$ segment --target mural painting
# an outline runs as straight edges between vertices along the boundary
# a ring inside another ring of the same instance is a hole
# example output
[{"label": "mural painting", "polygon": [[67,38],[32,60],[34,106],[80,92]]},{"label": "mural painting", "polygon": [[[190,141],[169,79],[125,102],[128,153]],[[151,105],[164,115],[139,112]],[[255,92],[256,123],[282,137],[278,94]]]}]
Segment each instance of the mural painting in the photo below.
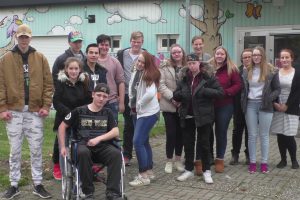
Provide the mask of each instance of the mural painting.
[{"label": "mural painting", "polygon": [[23,23],[23,21],[25,18],[26,14],[28,11],[28,9],[17,9],[13,10],[1,10],[0,15],[0,28],[6,28],[6,40],[7,38],[5,45],[0,48],[0,57],[6,53],[9,50],[16,44],[16,41],[14,36],[18,26]]},{"label": "mural painting", "polygon": [[[215,48],[222,45],[222,37],[219,31],[221,26],[225,23],[227,19],[234,17],[234,14],[227,10],[225,12],[219,8],[219,0],[203,0],[203,7],[199,5],[190,5],[190,14],[191,24],[193,25],[202,32],[201,34],[204,39],[205,43],[204,51],[212,55]],[[179,15],[186,18],[186,9],[183,4],[182,7],[179,11]]]},{"label": "mural painting", "polygon": [[247,9],[245,13],[245,14],[248,18],[253,16],[255,19],[259,19],[257,18],[261,17],[261,15],[262,5],[258,4],[255,0],[253,3],[247,3]]},{"label": "mural painting", "polygon": [[167,23],[167,19],[162,19],[162,10],[160,6],[162,2],[162,1],[150,1],[146,2],[123,2],[107,3],[103,4],[105,11],[113,15],[107,18],[107,25],[111,25],[115,23],[121,23],[123,19],[131,21],[144,20],[149,23],[153,24],[161,22],[162,23]]}]

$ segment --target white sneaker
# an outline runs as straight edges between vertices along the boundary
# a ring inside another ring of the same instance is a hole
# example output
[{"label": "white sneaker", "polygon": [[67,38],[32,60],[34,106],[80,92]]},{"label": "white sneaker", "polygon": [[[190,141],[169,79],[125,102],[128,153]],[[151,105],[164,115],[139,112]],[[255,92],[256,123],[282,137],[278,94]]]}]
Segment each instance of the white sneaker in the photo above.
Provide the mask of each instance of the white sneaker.
[{"label": "white sneaker", "polygon": [[190,178],[194,177],[194,173],[193,173],[190,171],[186,171],[188,170],[185,171],[178,177],[177,178],[178,181],[185,181]]},{"label": "white sneaker", "polygon": [[203,176],[205,183],[210,184],[214,183],[213,182],[213,180],[211,176],[211,171],[210,170],[206,170],[203,174]]},{"label": "white sneaker", "polygon": [[165,168],[165,173],[170,173],[168,174],[172,173],[173,165],[173,163],[171,162],[167,162]]},{"label": "white sneaker", "polygon": [[175,161],[174,166],[175,164],[175,168],[178,170],[176,171],[183,172],[185,171],[185,168],[182,162],[180,161]]},{"label": "white sneaker", "polygon": [[139,174],[133,181],[129,182],[129,185],[134,187],[148,185],[150,184],[150,179],[148,178],[144,178]]}]

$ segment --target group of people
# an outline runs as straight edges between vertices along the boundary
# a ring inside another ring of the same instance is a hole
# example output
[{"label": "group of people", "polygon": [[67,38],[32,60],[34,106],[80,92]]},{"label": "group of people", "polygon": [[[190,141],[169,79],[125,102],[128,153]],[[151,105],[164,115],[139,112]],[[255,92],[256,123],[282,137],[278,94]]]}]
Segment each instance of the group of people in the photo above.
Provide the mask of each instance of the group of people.
[{"label": "group of people", "polygon": [[[143,32],[138,31],[131,33],[130,47],[119,51],[116,59],[109,54],[111,38],[103,34],[96,38],[96,43],[88,44],[85,53],[81,51],[83,38],[79,31],[72,31],[68,36],[69,48],[55,60],[51,73],[47,58],[30,46],[32,34],[30,27],[24,24],[18,27],[16,34],[18,44],[0,59],[0,118],[5,121],[10,147],[10,156],[9,160],[11,185],[2,198],[11,199],[20,194],[18,183],[21,176],[21,151],[23,136],[29,141],[33,185],[33,193],[43,198],[52,198],[42,184],[42,164],[43,118],[47,116],[52,103],[56,111],[53,130],[56,134],[53,151],[53,175],[55,179],[61,180],[63,165],[63,157],[67,155],[66,137],[72,133],[80,141],[78,147],[78,162],[83,192],[86,199],[93,199],[95,189],[93,183],[93,162],[100,162],[107,166],[107,184],[106,195],[107,199],[121,199],[120,183],[122,159],[120,148],[115,146],[113,141],[119,137],[118,114],[123,113],[124,121],[123,144],[122,149],[126,166],[130,166],[134,147],[138,164],[138,175],[128,184],[133,187],[149,185],[155,177],[153,170],[153,157],[149,138],[151,130],[158,119],[161,111],[165,121],[166,135],[166,158],[165,173],[172,173],[174,168],[182,173],[176,179],[183,182],[195,175],[202,175],[206,184],[213,184],[211,165],[215,164],[215,173],[224,173],[224,160],[227,143],[227,134],[230,121],[233,115],[232,154],[230,165],[238,165],[244,129],[245,130],[246,162],[250,173],[257,172],[256,145],[259,136],[261,147],[260,172],[268,173],[269,133],[276,134],[281,160],[276,167],[282,168],[287,165],[287,149],[290,155],[293,169],[299,168],[296,156],[297,147],[295,139],[299,123],[300,79],[300,71],[292,66],[294,55],[290,49],[280,50],[280,70],[266,62],[266,55],[262,46],[244,50],[241,54],[242,65],[238,68],[231,60],[227,50],[221,46],[215,49],[213,56],[203,52],[204,40],[200,35],[192,38],[193,53],[186,55],[184,49],[178,44],[173,44],[170,48],[170,58],[162,61],[158,67],[155,57],[142,47],[144,40]],[[216,143],[216,151],[214,152],[214,139]]]},{"label": "group of people", "polygon": [[[287,164],[287,151],[289,152],[293,169],[298,169],[299,165],[296,156],[297,147],[295,139],[299,124],[299,105],[300,101],[299,78],[300,70],[293,67],[294,53],[289,49],[282,49],[279,56],[281,67],[277,68],[267,63],[265,51],[262,47],[258,46],[252,49],[245,49],[241,54],[241,66],[237,67],[230,58],[227,50],[221,46],[216,48],[212,57],[203,51],[204,41],[200,36],[195,36],[192,40],[193,53],[186,56],[184,50],[177,44],[170,46],[170,59],[160,65],[161,77],[159,90],[161,94],[160,107],[165,120],[166,134],[166,158],[165,173],[172,173],[174,160],[174,167],[183,174],[177,177],[177,181],[185,181],[195,175],[202,175],[205,182],[209,184],[213,182],[210,169],[211,165],[215,165],[215,173],[224,173],[224,160],[227,143],[227,134],[230,121],[233,116],[232,147],[230,165],[238,165],[244,130],[245,132],[245,163],[248,167],[249,174],[257,172],[256,145],[259,138],[261,147],[260,173],[268,173],[269,141],[269,134],[276,134],[281,159],[276,168],[284,168]],[[184,148],[184,166],[180,160]],[[214,138],[216,141],[214,153]],[[175,160],[172,159],[175,152]]]},{"label": "group of people", "polygon": [[116,146],[114,140],[119,137],[119,130],[117,124],[118,113],[124,111],[125,82],[123,68],[117,59],[109,55],[109,51],[111,39],[106,35],[100,35],[96,38],[97,43],[88,44],[85,53],[81,52],[83,37],[79,31],[73,31],[68,34],[69,48],[55,60],[51,73],[49,64],[45,56],[30,46],[32,31],[28,25],[23,24],[18,27],[15,37],[19,43],[2,57],[0,61],[1,65],[0,70],[1,77],[0,90],[0,118],[6,122],[6,128],[10,146],[9,166],[10,170],[9,176],[11,185],[1,198],[11,199],[20,194],[18,186],[21,176],[21,155],[22,143],[24,135],[28,141],[30,150],[33,193],[42,198],[51,198],[51,194],[46,190],[42,184],[43,161],[42,156],[43,132],[43,120],[49,113],[52,103],[56,111],[53,130],[56,134],[53,151],[53,175],[55,179],[61,179],[63,166],[63,157],[67,155],[66,140],[71,135],[79,139],[78,156],[82,189],[86,199],[93,199],[94,188],[93,181],[94,174],[92,170],[93,162],[100,162],[107,166],[107,186],[106,195],[107,199],[121,199],[120,183],[121,175],[122,159],[120,147]]}]

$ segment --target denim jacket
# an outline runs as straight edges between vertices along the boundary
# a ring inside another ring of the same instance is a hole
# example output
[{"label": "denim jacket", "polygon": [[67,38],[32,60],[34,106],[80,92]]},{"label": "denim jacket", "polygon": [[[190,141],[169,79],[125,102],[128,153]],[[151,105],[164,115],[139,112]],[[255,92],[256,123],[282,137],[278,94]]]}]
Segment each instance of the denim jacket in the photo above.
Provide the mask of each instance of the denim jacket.
[{"label": "denim jacket", "polygon": [[[281,91],[280,84],[279,80],[278,69],[275,69],[274,71],[269,74],[266,78],[262,93],[262,102],[260,110],[266,112],[274,112],[273,103],[278,97]],[[243,80],[244,87],[241,94],[241,103],[242,111],[246,114],[248,97],[249,88],[248,75],[248,71],[247,69],[243,69],[242,78],[242,82]]]}]

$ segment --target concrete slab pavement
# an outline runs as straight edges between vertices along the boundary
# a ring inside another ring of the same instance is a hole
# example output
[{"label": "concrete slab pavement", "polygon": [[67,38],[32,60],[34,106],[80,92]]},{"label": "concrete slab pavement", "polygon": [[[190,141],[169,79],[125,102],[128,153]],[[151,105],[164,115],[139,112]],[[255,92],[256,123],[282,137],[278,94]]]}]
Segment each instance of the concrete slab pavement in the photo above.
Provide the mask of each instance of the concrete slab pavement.
[{"label": "concrete slab pavement", "polygon": [[[214,184],[210,185],[205,184],[202,177],[195,177],[185,182],[177,182],[176,177],[181,174],[174,169],[172,174],[167,174],[164,172],[165,162],[165,136],[159,136],[151,139],[151,144],[153,149],[154,165],[154,170],[156,178],[150,185],[136,188],[131,187],[127,184],[138,174],[137,160],[133,159],[130,167],[126,167],[126,194],[129,200],[209,200],[237,200],[241,199],[245,200],[256,199],[272,200],[276,199],[289,200],[300,200],[300,170],[291,169],[291,163],[288,159],[288,166],[283,169],[277,169],[276,165],[280,160],[279,152],[277,145],[276,136],[270,136],[270,145],[269,168],[270,172],[266,175],[259,172],[254,174],[249,174],[246,165],[244,165],[245,158],[244,153],[240,153],[240,164],[235,166],[229,165],[231,145],[231,130],[228,134],[228,143],[225,161],[225,169],[224,173],[218,174],[214,173],[214,165],[212,169]],[[46,188],[53,194],[53,199],[61,199],[61,193],[60,182],[52,180],[44,183]],[[21,195],[14,199],[28,199],[33,200],[40,199],[32,194],[32,186],[20,187]],[[95,195],[96,199],[105,199],[105,185],[101,183],[96,183],[96,191]],[[299,149],[300,139],[297,137],[298,150],[297,154],[299,160]],[[258,161],[261,154],[257,154]]]}]

